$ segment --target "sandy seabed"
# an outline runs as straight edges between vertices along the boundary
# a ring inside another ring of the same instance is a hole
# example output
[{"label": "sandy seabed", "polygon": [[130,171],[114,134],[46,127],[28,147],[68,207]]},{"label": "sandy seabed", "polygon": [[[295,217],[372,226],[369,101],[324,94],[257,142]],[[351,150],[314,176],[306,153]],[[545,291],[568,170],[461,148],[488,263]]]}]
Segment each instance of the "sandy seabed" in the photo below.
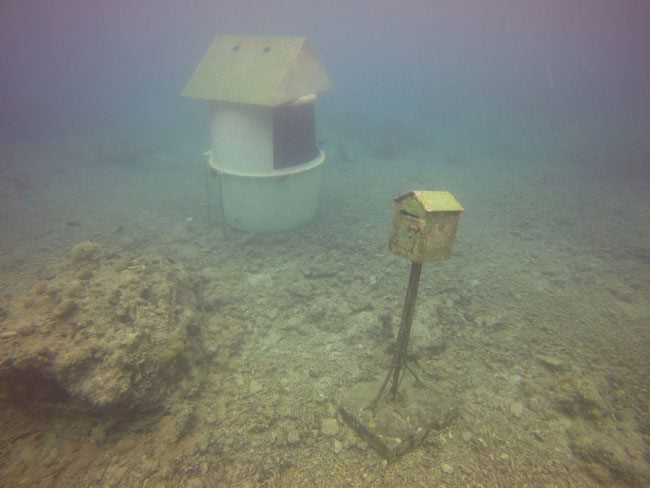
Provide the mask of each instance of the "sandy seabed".
[{"label": "sandy seabed", "polygon": [[[626,138],[578,140],[567,135],[530,138],[471,136],[445,144],[438,141],[374,148],[353,136],[332,138],[323,177],[318,215],[308,226],[283,235],[252,236],[225,227],[216,204],[209,213],[201,156],[74,139],[32,147],[4,145],[0,158],[0,333],[6,341],[13,336],[5,329],[28,308],[35,285],[78,244],[89,241],[134,263],[167,262],[196,279],[197,320],[204,360],[190,365],[193,382],[176,373],[158,408],[144,413],[84,410],[32,399],[17,401],[6,387],[0,394],[0,485],[5,486],[606,486],[646,486],[650,485],[650,203],[649,148],[638,130]],[[458,414],[447,427],[431,433],[423,445],[392,463],[385,462],[337,416],[336,396],[359,382],[383,376],[389,365],[410,263],[386,250],[393,197],[412,189],[449,189],[464,207],[452,260],[424,264],[411,345],[413,367],[428,385],[458,402]]]}]

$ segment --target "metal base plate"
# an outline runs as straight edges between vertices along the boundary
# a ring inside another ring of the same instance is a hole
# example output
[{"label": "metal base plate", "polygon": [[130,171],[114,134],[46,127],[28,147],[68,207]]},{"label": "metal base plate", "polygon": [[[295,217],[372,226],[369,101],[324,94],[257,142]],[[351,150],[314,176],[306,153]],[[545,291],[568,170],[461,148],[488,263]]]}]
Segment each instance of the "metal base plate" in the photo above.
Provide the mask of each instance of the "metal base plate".
[{"label": "metal base plate", "polygon": [[373,412],[370,406],[381,388],[382,380],[355,384],[343,394],[338,401],[339,412],[345,422],[381,456],[390,461],[394,460],[423,443],[432,430],[440,430],[449,424],[458,412],[456,403],[444,398],[429,387],[421,383],[417,384],[407,372],[399,388],[400,398],[394,401],[388,399],[388,387]]}]

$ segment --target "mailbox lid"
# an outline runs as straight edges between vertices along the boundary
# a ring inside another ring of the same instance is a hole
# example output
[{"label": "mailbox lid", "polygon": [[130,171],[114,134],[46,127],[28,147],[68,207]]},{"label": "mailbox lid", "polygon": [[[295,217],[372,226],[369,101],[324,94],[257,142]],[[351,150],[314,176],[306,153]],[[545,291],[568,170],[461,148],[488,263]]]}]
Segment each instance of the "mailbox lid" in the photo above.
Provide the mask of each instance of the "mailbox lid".
[{"label": "mailbox lid", "polygon": [[422,211],[426,214],[433,212],[462,212],[464,209],[450,192],[446,191],[423,191],[415,190],[399,196],[394,199],[397,205],[406,210],[410,210],[416,215],[420,215]]}]

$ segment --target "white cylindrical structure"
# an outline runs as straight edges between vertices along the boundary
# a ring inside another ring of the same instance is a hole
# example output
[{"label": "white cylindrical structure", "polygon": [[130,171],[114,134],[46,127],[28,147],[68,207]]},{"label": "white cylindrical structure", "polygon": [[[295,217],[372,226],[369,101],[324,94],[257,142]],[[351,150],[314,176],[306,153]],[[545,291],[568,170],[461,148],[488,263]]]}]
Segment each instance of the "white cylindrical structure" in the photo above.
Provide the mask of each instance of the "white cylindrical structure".
[{"label": "white cylindrical structure", "polygon": [[255,233],[272,233],[290,230],[305,224],[314,217],[317,207],[321,167],[324,160],[324,154],[321,152],[318,158],[304,165],[277,171],[272,174],[261,175],[244,174],[222,171],[211,162],[211,166],[217,170],[221,179],[221,190],[224,215],[229,225],[240,230]]},{"label": "white cylindrical structure", "polygon": [[280,119],[272,107],[220,102],[210,102],[212,147],[209,165],[219,173],[223,210],[226,221],[235,228],[252,233],[275,233],[293,229],[306,223],[314,217],[317,207],[321,168],[325,158],[321,150],[314,147],[315,158],[298,164],[283,165],[278,160],[278,138],[274,131],[286,131],[286,127],[278,127]]}]

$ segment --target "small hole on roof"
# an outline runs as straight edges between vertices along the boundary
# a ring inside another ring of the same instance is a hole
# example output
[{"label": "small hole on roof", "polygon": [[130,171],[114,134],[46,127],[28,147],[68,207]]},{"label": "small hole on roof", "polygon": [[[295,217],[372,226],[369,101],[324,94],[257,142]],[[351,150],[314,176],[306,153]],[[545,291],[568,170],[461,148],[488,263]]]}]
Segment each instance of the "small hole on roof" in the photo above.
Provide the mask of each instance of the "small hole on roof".
[{"label": "small hole on roof", "polygon": [[263,51],[264,53],[268,53],[270,50],[270,46],[266,46]]},{"label": "small hole on roof", "polygon": [[235,45],[232,49],[233,52],[237,52],[239,49],[239,45]]}]

